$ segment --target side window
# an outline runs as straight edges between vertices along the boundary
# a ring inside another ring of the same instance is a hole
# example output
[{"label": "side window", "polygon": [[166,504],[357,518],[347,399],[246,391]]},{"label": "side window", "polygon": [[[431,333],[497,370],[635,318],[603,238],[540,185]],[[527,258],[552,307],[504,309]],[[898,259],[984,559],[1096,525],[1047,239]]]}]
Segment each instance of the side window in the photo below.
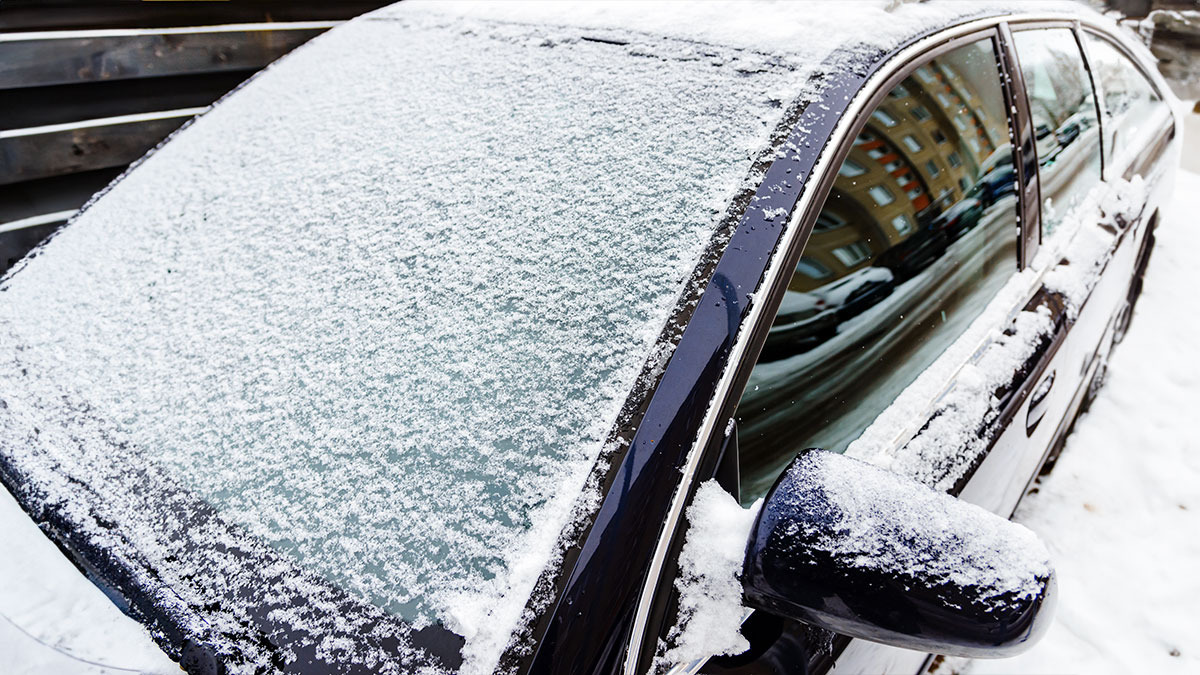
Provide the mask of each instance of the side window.
[{"label": "side window", "polygon": [[747,503],[764,494],[798,451],[813,446],[843,452],[886,407],[963,332],[1016,269],[1017,199],[1008,120],[992,39],[987,39],[953,50],[918,68],[882,101],[854,141],[807,243],[738,408],[741,493]]},{"label": "side window", "polygon": [[1072,30],[1064,28],[1015,32],[1014,37],[1030,107],[1035,133],[1042,200],[1042,221],[1045,234],[1051,234],[1064,217],[1101,178],[1100,133],[1093,91],[1081,53]]},{"label": "side window", "polygon": [[1158,108],[1166,109],[1166,104],[1134,64],[1111,43],[1106,39],[1084,32],[1085,38],[1094,76],[1104,104],[1105,151],[1108,158],[1119,158],[1126,149],[1131,147],[1138,134],[1140,125],[1154,118]]}]

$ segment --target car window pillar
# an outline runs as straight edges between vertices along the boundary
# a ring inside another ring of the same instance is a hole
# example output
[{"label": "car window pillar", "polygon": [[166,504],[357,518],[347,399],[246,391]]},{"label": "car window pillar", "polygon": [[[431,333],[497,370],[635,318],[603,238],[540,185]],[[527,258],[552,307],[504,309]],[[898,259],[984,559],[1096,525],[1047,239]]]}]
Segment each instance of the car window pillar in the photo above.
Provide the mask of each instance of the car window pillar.
[{"label": "car window pillar", "polygon": [[1029,267],[1041,242],[1041,204],[1037,154],[1032,116],[1010,26],[1006,22],[999,25],[1001,77],[1009,109],[1009,118],[1013,136],[1014,154],[1020,198],[1020,232],[1018,248],[1019,267],[1023,269]]},{"label": "car window pillar", "polygon": [[1100,132],[1101,180],[1108,180],[1109,149],[1103,139],[1107,139],[1107,134],[1104,105],[1100,89],[1093,69],[1092,60],[1086,41],[1083,36],[1080,22],[1076,21],[1072,27],[1072,32],[1078,45],[1093,94],[1093,98],[1097,120]]}]

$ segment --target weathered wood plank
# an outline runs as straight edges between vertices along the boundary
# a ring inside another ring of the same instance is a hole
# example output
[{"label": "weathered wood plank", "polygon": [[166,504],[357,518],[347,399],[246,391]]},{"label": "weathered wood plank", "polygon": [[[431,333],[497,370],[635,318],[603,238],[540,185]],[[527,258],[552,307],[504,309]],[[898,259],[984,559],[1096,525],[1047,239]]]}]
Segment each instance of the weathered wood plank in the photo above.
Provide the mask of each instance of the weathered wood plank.
[{"label": "weathered wood plank", "polygon": [[39,32],[0,34],[0,89],[5,89],[225,71],[258,69],[338,23],[333,21],[268,24],[248,24],[197,28],[135,29]]},{"label": "weathered wood plank", "polygon": [[0,185],[128,164],[140,158],[148,150],[204,108],[188,108],[163,112],[139,114],[0,132]]}]

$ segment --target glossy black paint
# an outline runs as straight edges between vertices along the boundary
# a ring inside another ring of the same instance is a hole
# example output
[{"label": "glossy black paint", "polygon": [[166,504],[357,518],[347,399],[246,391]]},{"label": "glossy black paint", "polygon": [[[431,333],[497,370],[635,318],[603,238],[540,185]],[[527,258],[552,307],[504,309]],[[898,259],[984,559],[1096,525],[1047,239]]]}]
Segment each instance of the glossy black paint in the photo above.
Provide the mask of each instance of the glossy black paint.
[{"label": "glossy black paint", "polygon": [[[800,454],[768,494],[750,537],[743,575],[746,605],[855,637],[915,650],[970,657],[1004,657],[1018,653],[1035,643],[1048,626],[1055,595],[1054,572],[1037,579],[1041,592],[1029,598],[1020,595],[1020,585],[998,593],[913,570],[898,573],[856,563],[858,554],[839,555],[837,537],[846,535],[840,527],[842,505],[831,497],[815,472],[793,471],[802,462],[819,461],[822,454],[840,462],[859,462],[814,448]],[[981,509],[945,495],[939,505],[946,520],[923,534],[920,523],[896,522],[894,528],[912,537],[904,543],[906,551],[933,561],[944,559],[946,533],[955,540],[969,540],[975,532]],[[875,497],[900,503],[920,501],[931,489],[913,481],[882,495],[859,494],[859,499]],[[1011,530],[1014,536],[1007,545],[1013,549],[1024,545],[1018,526],[988,512],[998,532]],[[1015,567],[1004,576],[1022,580],[1023,570]],[[992,564],[1005,564],[1001,559],[981,561],[981,570]]]}]

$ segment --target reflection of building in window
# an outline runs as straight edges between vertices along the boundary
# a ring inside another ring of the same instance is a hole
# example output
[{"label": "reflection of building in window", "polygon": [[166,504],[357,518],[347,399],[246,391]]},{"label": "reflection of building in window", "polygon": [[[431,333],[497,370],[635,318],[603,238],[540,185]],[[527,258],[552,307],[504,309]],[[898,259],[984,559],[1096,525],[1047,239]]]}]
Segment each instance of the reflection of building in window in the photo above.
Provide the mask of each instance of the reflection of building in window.
[{"label": "reflection of building in window", "polygon": [[828,278],[833,274],[831,270],[820,262],[809,257],[802,257],[796,267],[796,272],[814,280],[819,280]]},{"label": "reflection of building in window", "polygon": [[871,258],[872,254],[871,250],[865,242],[861,241],[855,241],[848,245],[833,249],[833,255],[847,268],[852,268],[861,263],[866,261]]},{"label": "reflection of building in window", "polygon": [[868,191],[875,202],[877,206],[884,206],[893,202],[895,199],[894,195],[885,187],[881,185],[871,186]]},{"label": "reflection of building in window", "polygon": [[[932,246],[928,232],[942,212],[971,192],[988,169],[1008,160],[1000,150],[1008,147],[1007,120],[996,75],[996,63],[989,47],[982,46],[954,52],[920,68],[889,93],[886,105],[873,111],[846,158],[804,253],[808,259],[832,273],[833,277],[799,273],[788,287],[795,291],[811,291],[832,280],[873,263],[884,252],[913,237],[923,237],[912,242],[908,250],[927,251]],[[984,113],[979,112],[985,101],[999,107]],[[975,91],[971,83],[984,83],[984,91]]]}]

